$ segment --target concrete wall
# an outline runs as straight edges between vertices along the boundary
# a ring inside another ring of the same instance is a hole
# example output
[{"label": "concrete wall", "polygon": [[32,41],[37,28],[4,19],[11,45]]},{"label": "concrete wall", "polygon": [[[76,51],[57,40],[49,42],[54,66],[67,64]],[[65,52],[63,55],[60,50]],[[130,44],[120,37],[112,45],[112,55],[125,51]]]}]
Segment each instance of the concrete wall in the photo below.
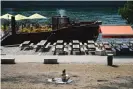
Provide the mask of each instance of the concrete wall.
[{"label": "concrete wall", "polygon": [[95,40],[97,39],[93,37],[95,36],[93,35],[98,36],[99,32],[98,30],[99,26],[92,27],[90,26],[79,26],[75,27],[77,26],[74,27],[64,28],[53,32],[55,34],[50,33],[52,32],[47,32],[33,33],[18,34],[9,36],[4,40],[1,43],[1,45],[5,45],[18,44],[22,43],[24,41],[29,40],[34,43],[36,43],[40,41],[41,40],[46,40],[48,37],[50,41],[62,40],[66,41],[77,40],[85,41],[83,40]]}]

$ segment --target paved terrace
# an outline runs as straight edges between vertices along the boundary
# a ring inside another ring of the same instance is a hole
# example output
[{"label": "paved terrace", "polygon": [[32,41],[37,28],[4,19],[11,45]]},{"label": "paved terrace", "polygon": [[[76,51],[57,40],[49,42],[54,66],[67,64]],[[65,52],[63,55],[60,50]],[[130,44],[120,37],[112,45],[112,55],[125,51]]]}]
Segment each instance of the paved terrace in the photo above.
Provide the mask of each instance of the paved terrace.
[{"label": "paved terrace", "polygon": [[1,52],[2,54],[11,55],[53,55],[52,50],[51,52],[51,48],[48,52],[40,52],[42,51],[35,52],[35,49],[29,50],[20,50],[19,46],[18,48],[19,45],[14,46],[16,45],[12,46],[4,46],[1,48]]},{"label": "paved terrace", "polygon": [[[107,64],[107,56],[103,56],[91,55],[86,55],[88,54],[82,55],[68,55],[70,54],[66,55],[53,55],[52,50],[52,45],[50,45],[50,47],[49,51],[45,52],[40,52],[42,51],[35,52],[35,49],[29,50],[20,50],[19,46],[18,48],[19,45],[15,45],[11,46],[2,46],[1,50],[2,58],[4,57],[8,58],[7,57],[15,58],[15,62],[17,63],[22,62],[39,62],[43,63],[44,59],[58,59],[58,62],[61,63],[98,63]],[[133,64],[133,56],[128,57],[127,55],[126,57],[122,56],[120,57],[118,56],[113,58],[115,59],[113,60],[114,64],[126,63],[130,63],[132,62]]]},{"label": "paved terrace", "polygon": [[[89,55],[75,56],[71,55],[67,56],[57,56],[59,55],[54,56],[50,56],[46,55],[47,56],[39,55],[3,55],[0,57],[5,58],[9,58],[7,57],[11,58],[15,58],[15,62],[18,63],[28,62],[32,62],[43,63],[44,61],[44,59],[58,59],[58,62],[61,63],[94,63],[103,64],[107,64],[107,56],[93,56]],[[114,57],[113,62],[114,64],[129,63],[133,63],[133,55],[131,58],[131,56],[129,57],[125,56],[127,57],[122,56],[124,57]]]}]

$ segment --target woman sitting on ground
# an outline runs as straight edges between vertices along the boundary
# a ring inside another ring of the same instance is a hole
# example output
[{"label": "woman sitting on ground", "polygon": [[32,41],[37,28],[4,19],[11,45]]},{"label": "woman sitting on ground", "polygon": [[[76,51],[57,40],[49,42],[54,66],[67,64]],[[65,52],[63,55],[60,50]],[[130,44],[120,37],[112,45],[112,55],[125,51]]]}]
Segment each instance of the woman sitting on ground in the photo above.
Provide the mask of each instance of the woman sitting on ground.
[{"label": "woman sitting on ground", "polygon": [[65,68],[62,72],[62,80],[63,82],[67,82],[70,78],[66,73],[66,72]]}]

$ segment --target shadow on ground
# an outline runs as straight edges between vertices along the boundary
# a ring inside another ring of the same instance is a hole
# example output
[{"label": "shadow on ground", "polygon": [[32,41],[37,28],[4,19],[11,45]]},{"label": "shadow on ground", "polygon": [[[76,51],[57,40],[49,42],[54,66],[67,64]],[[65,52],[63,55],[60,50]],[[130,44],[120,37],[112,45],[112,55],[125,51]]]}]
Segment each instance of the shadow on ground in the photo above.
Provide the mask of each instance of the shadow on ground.
[{"label": "shadow on ground", "polygon": [[47,78],[51,78],[55,77],[51,75],[41,74],[39,75],[33,75],[35,76],[27,75],[23,75],[12,77],[14,76],[7,76],[6,78],[6,76],[3,78],[1,78],[1,82],[10,82],[17,83],[24,82],[36,84],[41,83],[46,84],[44,83],[48,83],[46,82]]},{"label": "shadow on ground", "polygon": [[[47,74],[28,75],[24,75],[14,76],[16,77],[12,76],[5,76],[1,78],[1,81],[2,83],[7,82],[5,83],[9,82],[10,84],[10,82],[14,83],[18,83],[18,84],[23,82],[27,83],[36,84],[45,84],[43,85],[51,84],[47,82],[48,77],[49,78],[52,78],[57,77],[58,73],[54,72],[51,73]],[[120,88],[125,89],[133,88],[133,76],[125,76],[123,77],[117,77],[111,80],[97,80],[97,82],[105,82],[105,83],[98,86],[99,87],[95,86],[88,86],[82,87],[82,89],[94,88],[95,87],[95,89],[122,89]],[[74,84],[78,86],[79,85],[77,85],[80,80],[75,80],[79,78],[76,78],[80,76],[73,75],[72,77],[75,77],[75,79],[72,79],[75,81],[71,84]],[[56,86],[57,86],[57,84],[53,84]],[[56,75],[53,75],[54,74]]]},{"label": "shadow on ground", "polygon": [[118,80],[115,82],[111,82],[108,84],[99,86],[99,88],[97,89],[131,89],[129,88],[133,89],[133,77],[131,76],[127,76],[123,77],[118,77],[113,80]]},{"label": "shadow on ground", "polygon": [[112,65],[111,67],[118,68],[120,66],[116,65]]},{"label": "shadow on ground", "polygon": [[132,54],[131,56],[114,56],[114,58],[119,58],[123,59],[128,58],[129,59],[133,59],[133,58]]},{"label": "shadow on ground", "polygon": [[[9,83],[7,82],[18,83],[22,83],[20,82],[35,84],[51,84],[46,80],[49,78],[56,78],[58,74],[59,76],[59,73],[57,72],[52,72],[50,73],[43,74],[31,75],[26,75],[12,76],[4,76],[4,78],[1,78],[1,82],[2,82],[5,83],[3,82]],[[75,81],[70,84],[74,84],[80,80],[76,79],[75,80]],[[76,76],[76,78],[79,76],[74,75],[72,76],[71,77],[71,78],[75,78]]]}]

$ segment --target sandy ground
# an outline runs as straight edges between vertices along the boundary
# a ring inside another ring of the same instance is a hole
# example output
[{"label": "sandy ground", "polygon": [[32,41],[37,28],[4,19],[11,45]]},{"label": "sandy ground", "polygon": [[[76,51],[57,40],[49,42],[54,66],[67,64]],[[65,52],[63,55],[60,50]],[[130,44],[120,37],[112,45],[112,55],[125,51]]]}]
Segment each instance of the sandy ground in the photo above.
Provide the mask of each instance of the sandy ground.
[{"label": "sandy ground", "polygon": [[[133,65],[132,63],[116,65],[113,67],[107,66],[103,64],[61,64],[49,65],[38,63],[20,63],[18,64],[7,65],[2,64],[1,67],[1,89],[133,89]],[[47,82],[47,79],[50,78],[56,77],[60,77],[61,74],[63,69],[66,69],[66,71],[70,76],[73,81],[71,84],[52,84]]]}]

